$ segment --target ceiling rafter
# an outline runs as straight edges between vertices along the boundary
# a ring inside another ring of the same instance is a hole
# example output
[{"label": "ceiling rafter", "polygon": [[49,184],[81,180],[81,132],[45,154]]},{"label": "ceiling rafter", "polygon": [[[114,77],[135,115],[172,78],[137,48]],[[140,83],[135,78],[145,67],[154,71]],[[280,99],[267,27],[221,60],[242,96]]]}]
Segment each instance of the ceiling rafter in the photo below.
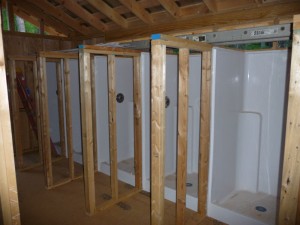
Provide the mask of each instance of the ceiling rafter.
[{"label": "ceiling rafter", "polygon": [[150,14],[134,0],[119,0],[119,2],[125,6],[140,19],[147,24],[149,24],[153,23],[153,19],[151,15],[152,14]]},{"label": "ceiling rafter", "polygon": [[172,0],[158,0],[163,7],[174,17],[180,17],[181,15],[180,7],[178,7],[176,3]]},{"label": "ceiling rafter", "polygon": [[126,19],[125,19],[112,8],[104,2],[101,0],[86,0],[86,1],[98,10],[103,14],[110,18],[112,20],[123,28],[127,28],[128,27],[128,23]]},{"label": "ceiling rafter", "polygon": [[[29,22],[37,27],[41,27],[40,26],[41,19],[39,19],[31,15],[30,15],[22,10],[16,7],[14,7],[14,11],[15,15],[16,15],[25,20]],[[51,35],[58,36],[64,36],[65,38],[65,35],[55,30],[56,29],[50,26],[44,25],[44,30]]]},{"label": "ceiling rafter", "polygon": [[218,8],[215,0],[203,0],[204,3],[210,11],[214,13],[218,11]]},{"label": "ceiling rafter", "polygon": [[88,35],[90,35],[92,34],[91,30],[85,27],[78,21],[72,18],[65,13],[61,10],[57,8],[48,2],[47,2],[43,0],[39,0],[38,2],[35,0],[25,0],[28,2],[37,6],[46,13],[51,15],[52,16],[53,16],[59,20],[63,23],[80,33]]},{"label": "ceiling rafter", "polygon": [[83,20],[85,21],[98,30],[103,32],[107,30],[108,29],[107,25],[106,25],[102,22],[96,17],[83,8],[75,1],[61,0],[61,5],[68,9],[70,11],[75,14]]},{"label": "ceiling rafter", "polygon": [[33,15],[33,16],[44,20],[45,23],[52,27],[59,32],[64,34],[67,36],[71,36],[75,35],[75,32],[71,30],[67,29],[68,28],[61,23],[51,18],[51,17],[44,13],[38,8],[29,3],[22,0],[14,0],[13,2],[15,6],[16,7],[21,9],[27,12],[28,14]]}]

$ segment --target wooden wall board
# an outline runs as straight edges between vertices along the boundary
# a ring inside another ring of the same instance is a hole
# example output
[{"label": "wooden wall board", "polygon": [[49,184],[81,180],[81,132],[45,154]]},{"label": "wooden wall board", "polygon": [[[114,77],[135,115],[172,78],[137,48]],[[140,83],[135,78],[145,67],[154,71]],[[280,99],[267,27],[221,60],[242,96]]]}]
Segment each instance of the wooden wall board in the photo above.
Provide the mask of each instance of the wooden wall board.
[{"label": "wooden wall board", "polygon": [[187,166],[188,138],[188,125],[189,89],[189,49],[185,48],[179,48],[179,60],[178,97],[178,114],[177,151],[177,170],[176,201],[176,225],[184,225],[185,221],[186,197]]},{"label": "wooden wall board", "polygon": [[164,172],[165,152],[165,104],[166,82],[166,46],[159,43],[156,43],[160,41],[152,41],[151,51],[152,55],[151,68],[152,73],[151,88],[151,225],[163,225],[164,221],[164,195],[165,181],[164,183],[165,176]]},{"label": "wooden wall board", "polygon": [[300,123],[299,119],[300,103],[300,29],[300,15],[296,15],[294,18],[294,28],[292,50],[289,90],[287,114],[285,143],[284,152],[283,167],[281,189],[280,199],[279,216],[278,223],[281,225],[285,224],[288,225],[296,225],[297,207],[299,200],[300,166]]},{"label": "wooden wall board", "polygon": [[199,145],[200,149],[199,151],[198,178],[198,211],[201,216],[205,217],[207,208],[207,195],[208,181],[208,177],[210,142],[210,111],[211,97],[210,99],[211,91],[211,52],[202,52],[202,63],[201,94],[200,117],[200,141]]},{"label": "wooden wall board", "polygon": [[0,97],[0,151],[0,178],[0,198],[3,217],[3,221],[4,225],[19,225],[20,223],[19,203],[18,198],[18,191],[17,187],[14,159],[13,144],[11,126],[11,120],[9,110],[9,102],[5,66],[5,62],[3,44],[2,33],[0,30]]}]

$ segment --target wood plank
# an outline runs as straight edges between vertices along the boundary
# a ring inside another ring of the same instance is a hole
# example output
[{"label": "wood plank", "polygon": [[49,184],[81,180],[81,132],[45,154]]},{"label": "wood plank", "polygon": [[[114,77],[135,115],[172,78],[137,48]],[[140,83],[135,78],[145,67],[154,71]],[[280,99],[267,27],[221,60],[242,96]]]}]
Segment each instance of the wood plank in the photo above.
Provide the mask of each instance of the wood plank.
[{"label": "wood plank", "polygon": [[65,52],[49,51],[43,51],[39,52],[39,55],[42,57],[49,58],[62,59],[66,58],[71,59],[78,59],[78,54],[77,50],[73,50],[76,52]]},{"label": "wood plank", "polygon": [[[298,206],[297,209],[298,207],[297,212],[296,224],[300,224],[300,188],[299,189],[298,193],[299,191],[298,196]],[[299,186],[300,187],[300,183]]]},{"label": "wood plank", "polygon": [[65,100],[65,112],[66,128],[67,144],[67,148],[69,168],[70,178],[74,180],[75,174],[74,169],[73,148],[73,143],[72,122],[72,111],[71,98],[71,94],[70,75],[71,77],[70,70],[69,59],[65,58],[63,62],[64,68],[64,88],[65,94],[64,92]]},{"label": "wood plank", "polygon": [[83,8],[75,1],[60,1],[62,5],[86,22],[98,30],[103,32],[107,30],[107,25],[105,24],[99,19],[93,15]]},{"label": "wood plank", "polygon": [[209,158],[210,136],[210,108],[211,76],[211,52],[202,52],[202,62],[201,85],[201,92],[200,115],[200,145],[199,143],[200,148],[199,152],[198,179],[198,212],[202,217],[206,217],[207,206],[206,202],[207,202],[208,175],[209,165]]},{"label": "wood plank", "polygon": [[141,91],[141,73],[140,62],[141,58],[139,57],[134,57],[134,63],[133,86],[134,108],[134,159],[135,181],[135,187],[139,189],[142,189],[142,132],[143,134],[142,127],[142,118]]},{"label": "wood plank", "polygon": [[12,121],[13,129],[14,142],[16,157],[17,164],[20,169],[23,165],[23,146],[21,136],[22,138],[22,128],[20,125],[20,116],[18,100],[18,96],[16,80],[16,69],[15,60],[11,59],[10,59],[9,63],[10,71],[10,77],[9,75],[10,83],[10,87],[11,91],[10,92],[11,98],[10,98],[12,110],[11,108]]},{"label": "wood plank", "polygon": [[[0,30],[0,97],[0,159],[0,175],[1,179],[0,186],[0,198],[3,217],[3,221],[4,225],[17,225],[21,224],[20,221],[18,194],[15,169],[14,158],[13,144],[11,126],[11,120],[9,110],[9,104],[7,84],[6,76],[5,63],[3,44],[2,32]],[[1,18],[0,21],[1,24]]]},{"label": "wood plank", "polygon": [[90,54],[85,52],[82,48],[79,52],[80,68],[80,91],[81,113],[82,140],[83,152],[84,176],[85,196],[85,200],[86,210],[89,215],[93,215],[95,212],[95,190],[94,163],[93,150],[92,117],[91,94],[91,77],[90,58]]},{"label": "wood plank", "polygon": [[44,171],[46,179],[46,186],[50,188],[53,184],[53,180],[52,161],[51,149],[50,140],[50,132],[48,110],[48,94],[47,87],[46,66],[46,59],[42,57],[39,57],[39,75],[40,93],[41,121],[42,131],[43,153]]},{"label": "wood plank", "polygon": [[175,2],[176,1],[170,0],[158,0],[158,1],[165,9],[169,14],[176,18],[176,17],[180,17],[181,16],[180,11],[180,9]]},{"label": "wood plank", "polygon": [[34,84],[34,88],[33,93],[34,91],[35,105],[35,111],[36,115],[37,131],[38,149],[40,158],[40,162],[44,161],[43,160],[43,156],[42,152],[43,148],[42,136],[41,125],[40,104],[40,94],[39,89],[40,91],[39,85],[40,87],[39,81],[37,63],[36,59],[34,62],[33,60],[33,72]]},{"label": "wood plank", "polygon": [[151,66],[152,72],[151,95],[151,108],[152,106],[151,115],[151,225],[164,225],[164,180],[165,176],[164,172],[165,158],[165,104],[166,82],[166,46],[152,41],[151,51],[152,53],[152,59]]},{"label": "wood plank", "polygon": [[109,104],[108,102],[109,108],[109,135],[110,157],[110,171],[111,183],[112,199],[118,199],[118,168],[117,163],[118,165],[117,156],[117,128],[116,119],[117,121],[116,112],[116,75],[115,60],[115,56],[113,55],[108,55],[108,78]]},{"label": "wood plank", "polygon": [[214,13],[218,11],[217,4],[216,5],[216,0],[203,0],[204,4],[207,6],[210,11]]},{"label": "wood plank", "polygon": [[281,225],[292,225],[296,224],[296,219],[298,200],[300,176],[300,123],[299,119],[300,103],[300,55],[300,15],[296,15],[294,18],[294,27],[291,62],[289,90],[287,114],[286,131],[284,153],[283,166],[280,201],[279,214],[279,218],[278,223]]},{"label": "wood plank", "polygon": [[104,1],[92,0],[86,0],[87,2],[93,6],[102,13],[104,14],[113,21],[117,24],[124,28],[127,28],[128,26],[128,24],[126,20],[112,8],[106,3]]},{"label": "wood plank", "polygon": [[169,46],[167,47],[182,48],[188,48],[192,50],[205,51],[211,50],[212,46],[211,44],[200,42],[196,42],[191,40],[187,40],[185,39],[172,36],[168,35],[160,34],[156,34],[158,35],[152,35],[152,39],[154,38],[160,40],[162,44]]},{"label": "wood plank", "polygon": [[113,54],[117,56],[135,56],[139,56],[141,52],[140,50],[129,49],[117,47],[100,46],[90,45],[80,45],[79,48],[82,48],[91,53],[97,54],[101,54],[106,55]]},{"label": "wood plank", "polygon": [[65,125],[64,112],[63,99],[62,80],[62,71],[61,62],[57,63],[56,64],[56,73],[57,91],[57,99],[58,105],[59,123],[60,142],[61,154],[64,156],[66,156],[66,152],[65,135]]},{"label": "wood plank", "polygon": [[97,119],[96,100],[96,82],[95,65],[95,61],[94,56],[91,56],[91,86],[92,104],[92,113],[93,137],[93,145],[94,163],[94,167],[95,171],[98,171],[98,155],[97,128]]},{"label": "wood plank", "polygon": [[176,200],[176,225],[184,225],[185,220],[186,198],[186,191],[187,169],[188,133],[188,114],[189,82],[189,49],[181,48],[179,51],[179,62],[178,95],[178,119],[177,146],[178,150],[177,155],[177,177]]},{"label": "wood plank", "polygon": [[153,23],[153,19],[151,14],[146,11],[145,8],[141,7],[141,5],[137,2],[134,0],[119,0],[119,2],[125,6],[140,19],[144,22],[144,23],[149,24]]},{"label": "wood plank", "polygon": [[233,12],[224,12],[217,14],[209,14],[202,16],[198,16],[194,18],[174,21],[152,25],[148,25],[138,26],[130,28],[107,32],[105,36],[106,42],[120,41],[133,39],[134,40],[141,38],[149,38],[150,35],[155,33],[174,34],[172,35],[191,33],[197,31],[202,31],[221,29],[230,26],[240,26],[243,24],[255,24],[259,22],[274,20],[275,16],[279,20],[292,18],[292,15],[300,13],[300,1],[294,1],[292,2],[282,2],[272,5],[267,4],[260,7],[256,7],[245,9],[237,10]]},{"label": "wood plank", "polygon": [[80,21],[74,19],[67,14],[61,10],[59,8],[55,7],[47,1],[43,0],[39,0],[38,5],[36,1],[37,0],[26,0],[28,2],[40,8],[43,13],[50,15],[59,20],[64,24],[69,27],[70,27],[74,30],[82,34],[89,35],[91,35],[93,32],[88,28],[84,26],[80,23]]}]

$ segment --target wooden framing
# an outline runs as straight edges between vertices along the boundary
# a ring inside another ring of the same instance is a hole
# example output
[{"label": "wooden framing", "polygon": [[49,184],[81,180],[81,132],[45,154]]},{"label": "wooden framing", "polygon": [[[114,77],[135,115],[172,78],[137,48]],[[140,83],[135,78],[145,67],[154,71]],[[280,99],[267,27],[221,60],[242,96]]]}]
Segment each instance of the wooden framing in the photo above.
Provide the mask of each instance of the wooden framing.
[{"label": "wooden framing", "polygon": [[[117,48],[94,46],[84,45],[79,48],[80,68],[80,84],[82,131],[82,138],[84,166],[84,174],[85,196],[86,210],[89,215],[93,215],[96,211],[105,209],[138,193],[141,189],[142,172],[141,149],[142,138],[141,127],[142,123],[141,119],[141,99],[140,68],[140,51]],[[116,100],[115,86],[116,79],[115,64],[115,60],[117,56],[133,57],[134,67],[134,92],[134,136],[135,142],[134,147],[135,179],[136,183],[134,188],[128,192],[119,196],[118,183],[117,150],[116,119]],[[95,150],[94,145],[94,139],[96,136],[92,133],[95,128],[93,121],[97,121],[93,113],[95,106],[91,106],[93,102],[95,102],[91,81],[95,81],[93,76],[95,76],[94,68],[90,68],[94,65],[94,57],[97,55],[106,55],[108,58],[108,71],[109,119],[109,133],[110,155],[110,166],[112,199],[99,206],[96,205],[95,192],[94,161],[95,163],[94,154]]]},{"label": "wooden framing", "polygon": [[[36,57],[26,56],[9,56],[9,72],[10,70],[9,78],[10,82],[11,96],[10,100],[12,109],[11,110],[11,114],[12,118],[14,142],[16,155],[16,159],[18,167],[22,170],[26,170],[32,168],[42,165],[42,153],[40,137],[40,132],[39,113],[39,99],[38,86],[37,66]],[[18,99],[19,99],[18,95],[16,79],[16,61],[25,62],[32,62],[33,66],[33,72],[34,90],[32,90],[34,94],[35,100],[35,110],[37,121],[37,137],[39,148],[40,158],[40,162],[36,163],[32,165],[25,166],[23,161],[23,157],[24,151],[22,141],[20,138],[22,135],[22,129],[23,129],[20,125],[19,119],[20,117],[20,113],[18,103]]]},{"label": "wooden framing", "polygon": [[[0,197],[2,209],[3,217],[3,221],[4,225],[19,225],[20,223],[19,203],[18,198],[18,193],[16,181],[16,177],[14,160],[13,145],[12,135],[11,128],[11,120],[9,112],[9,104],[7,84],[5,66],[5,62],[3,46],[2,32],[0,32],[0,60],[1,64],[0,69],[0,129],[0,159]],[[0,21],[1,24],[1,18]]]},{"label": "wooden framing", "polygon": [[297,209],[299,194],[300,172],[300,155],[299,151],[300,147],[300,124],[299,120],[300,102],[300,63],[299,65],[300,57],[300,15],[296,15],[294,18],[293,30],[294,28],[293,39],[290,80],[289,90],[287,114],[286,131],[284,152],[283,167],[281,188],[280,203],[278,224],[295,225],[297,217]]},{"label": "wooden framing", "polygon": [[183,225],[185,220],[184,216],[185,212],[186,190],[185,186],[186,180],[187,140],[188,102],[188,79],[189,63],[188,58],[189,54],[189,50],[194,50],[202,52],[203,59],[202,60],[203,67],[202,76],[201,117],[202,124],[201,129],[200,146],[204,148],[200,151],[199,172],[199,192],[198,196],[199,202],[199,211],[201,215],[206,216],[206,195],[208,171],[208,162],[207,162],[209,142],[209,116],[210,108],[209,104],[210,96],[209,89],[210,91],[210,59],[211,45],[200,43],[159,34],[152,35],[151,47],[152,57],[151,69],[152,69],[151,95],[152,110],[151,115],[151,225],[164,225],[164,184],[165,144],[165,100],[166,78],[166,47],[179,48],[179,82],[178,105],[178,132],[177,177],[176,225]]},{"label": "wooden framing", "polygon": [[[69,59],[78,59],[78,55],[73,53],[53,52],[40,52],[38,59],[39,63],[40,95],[40,104],[42,131],[42,142],[43,154],[44,168],[46,180],[46,188],[51,189],[63,185],[79,177],[75,177],[74,167],[72,136],[72,120],[71,105],[70,82],[70,76]],[[49,126],[48,105],[47,85],[46,68],[46,63],[47,59],[55,60],[56,64],[57,87],[58,101],[58,106],[59,114],[60,130],[62,154],[58,159],[64,158],[67,150],[67,153],[69,165],[69,177],[55,184],[53,180],[53,171],[52,164],[55,160],[52,160],[52,151],[53,145],[50,140]],[[64,79],[65,101],[66,132],[66,135],[64,131],[65,127],[64,124],[63,99],[63,92],[62,82]],[[61,59],[64,63],[63,74],[61,74]],[[67,149],[65,142],[65,134],[67,138]]]}]

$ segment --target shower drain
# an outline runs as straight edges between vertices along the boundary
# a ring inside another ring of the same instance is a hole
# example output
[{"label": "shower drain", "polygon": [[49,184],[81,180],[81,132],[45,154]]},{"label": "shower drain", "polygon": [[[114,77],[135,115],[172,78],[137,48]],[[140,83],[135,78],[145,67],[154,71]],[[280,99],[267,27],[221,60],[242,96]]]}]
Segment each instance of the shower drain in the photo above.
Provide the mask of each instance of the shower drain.
[{"label": "shower drain", "polygon": [[266,212],[267,210],[265,207],[261,206],[256,206],[255,209],[260,212]]},{"label": "shower drain", "polygon": [[186,187],[190,187],[194,185],[193,184],[188,182],[186,183]]}]

